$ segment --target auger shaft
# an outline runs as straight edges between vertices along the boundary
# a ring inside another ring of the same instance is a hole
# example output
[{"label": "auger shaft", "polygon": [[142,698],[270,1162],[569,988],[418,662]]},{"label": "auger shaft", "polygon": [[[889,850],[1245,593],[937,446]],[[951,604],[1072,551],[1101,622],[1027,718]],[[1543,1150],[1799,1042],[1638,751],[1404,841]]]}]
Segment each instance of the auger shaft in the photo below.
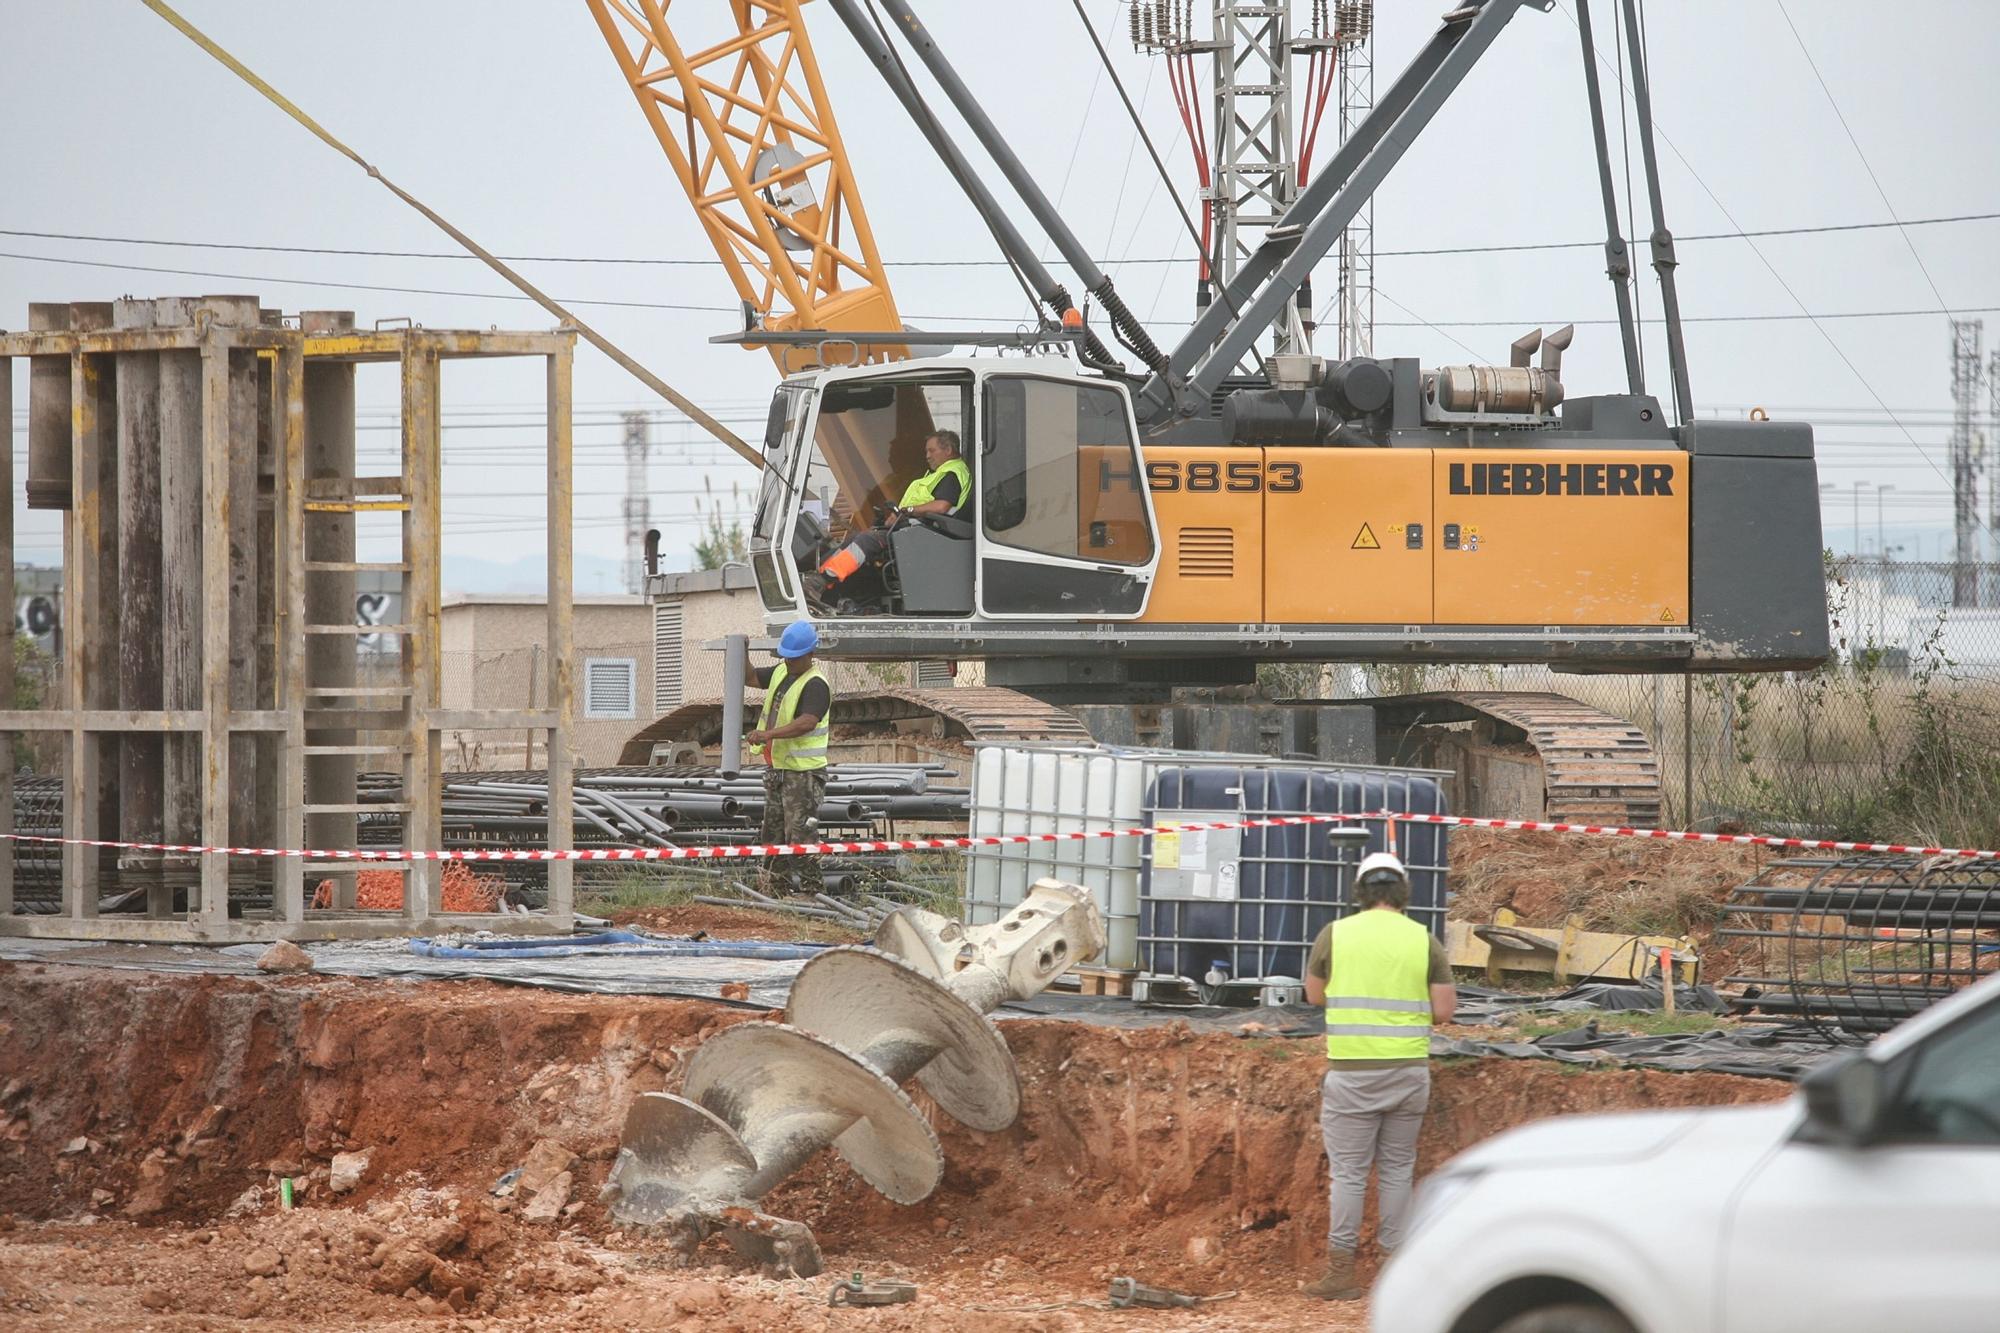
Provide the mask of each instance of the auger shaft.
[{"label": "auger shaft", "polygon": [[943,1158],[934,1130],[899,1086],[914,1076],[945,1112],[976,1130],[997,1131],[1014,1122],[1021,1104],[1018,1073],[999,1031],[985,1015],[1006,1001],[1036,995],[1069,966],[1102,950],[1103,920],[1086,889],[1044,880],[1008,915],[992,925],[969,928],[930,913],[905,908],[885,921],[873,948],[831,948],[807,963],[795,981],[783,1023],[744,1023],[716,1035],[690,1058],[680,1094],[645,1094],[633,1105],[606,1193],[613,1214],[625,1223],[666,1226],[689,1254],[704,1235],[721,1229],[738,1249],[769,1267],[809,1275],[819,1269],[819,1252],[806,1227],[758,1212],[757,1201],[831,1143],[865,1180],[896,1202],[915,1203],[930,1194],[942,1174]]}]

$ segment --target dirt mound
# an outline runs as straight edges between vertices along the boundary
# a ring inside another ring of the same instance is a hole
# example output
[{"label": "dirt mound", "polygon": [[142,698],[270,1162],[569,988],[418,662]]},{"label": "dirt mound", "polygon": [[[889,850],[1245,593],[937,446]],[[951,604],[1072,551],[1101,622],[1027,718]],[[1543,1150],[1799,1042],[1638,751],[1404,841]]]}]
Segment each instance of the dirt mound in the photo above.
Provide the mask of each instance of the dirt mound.
[{"label": "dirt mound", "polygon": [[820,940],[843,943],[863,942],[865,937],[861,931],[829,922],[752,908],[739,908],[690,903],[670,906],[614,909],[609,915],[615,926],[645,929],[668,935],[689,936],[701,933],[716,939]]},{"label": "dirt mound", "polygon": [[[812,1327],[826,1316],[825,1284],[761,1282],[711,1241],[710,1271],[667,1270],[660,1243],[616,1228],[596,1202],[626,1108],[637,1093],[676,1085],[681,1060],[711,1032],[756,1015],[690,1001],[566,995],[474,983],[409,985],[315,977],[249,981],[21,966],[0,968],[0,1207],[31,1220],[0,1240],[0,1285],[11,1300],[67,1280],[119,1288],[116,1308],[134,1319],[151,1309],[229,1316],[250,1307],[289,1319],[371,1323],[435,1308],[561,1319],[549,1326]],[[917,1207],[890,1205],[827,1153],[770,1197],[768,1208],[814,1226],[831,1270],[913,1276],[928,1293],[922,1305],[873,1317],[883,1327],[1088,1327],[1084,1306],[1121,1273],[1195,1292],[1242,1291],[1240,1298],[1180,1326],[1291,1327],[1301,1313],[1292,1287],[1323,1245],[1326,1177],[1314,1110],[1322,1062],[1313,1042],[1194,1033],[1179,1024],[1130,1032],[1045,1019],[1004,1023],[1022,1073],[1024,1114],[1008,1131],[980,1135],[934,1112],[948,1167],[940,1189]],[[1560,1111],[1770,1100],[1789,1091],[1783,1083],[1641,1071],[1575,1072],[1548,1064],[1440,1061],[1419,1164],[1425,1170],[1488,1134]],[[561,1156],[571,1178],[556,1203],[487,1197],[503,1175],[545,1150]],[[278,1177],[295,1177],[301,1210],[275,1213]],[[338,1164],[352,1192],[333,1194],[335,1155],[355,1153]]]},{"label": "dirt mound", "polygon": [[[17,1313],[51,1314],[67,1302],[51,1282],[126,1288],[140,1308],[158,1315],[202,1315],[312,1323],[335,1311],[344,1319],[367,1322],[414,1314],[486,1314],[558,1293],[590,1292],[607,1281],[603,1264],[574,1249],[552,1252],[484,1200],[464,1201],[456,1193],[414,1188],[365,1211],[324,1208],[236,1216],[210,1227],[153,1229],[147,1234],[148,1260],[135,1265],[110,1227],[18,1229],[0,1252],[0,1279]],[[61,1263],[59,1276],[37,1260],[48,1257]],[[53,1243],[53,1256],[31,1252]]]},{"label": "dirt mound", "polygon": [[1460,829],[1450,839],[1450,875],[1453,892],[1452,917],[1486,922],[1498,908],[1510,908],[1529,926],[1559,926],[1571,915],[1580,916],[1586,929],[1635,933],[1690,934],[1705,944],[1717,921],[1717,910],[1730,891],[1757,873],[1773,854],[1763,848],[1730,845]]}]

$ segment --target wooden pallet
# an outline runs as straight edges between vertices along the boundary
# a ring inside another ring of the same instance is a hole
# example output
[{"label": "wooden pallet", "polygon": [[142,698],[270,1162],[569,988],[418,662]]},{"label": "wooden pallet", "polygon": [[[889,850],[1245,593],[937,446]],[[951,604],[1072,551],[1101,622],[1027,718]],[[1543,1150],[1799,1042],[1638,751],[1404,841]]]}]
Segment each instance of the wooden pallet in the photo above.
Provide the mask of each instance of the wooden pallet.
[{"label": "wooden pallet", "polygon": [[1138,975],[1138,971],[1086,966],[1077,966],[1070,969],[1056,984],[1067,989],[1073,986],[1080,994],[1090,996],[1131,997],[1133,984]]}]

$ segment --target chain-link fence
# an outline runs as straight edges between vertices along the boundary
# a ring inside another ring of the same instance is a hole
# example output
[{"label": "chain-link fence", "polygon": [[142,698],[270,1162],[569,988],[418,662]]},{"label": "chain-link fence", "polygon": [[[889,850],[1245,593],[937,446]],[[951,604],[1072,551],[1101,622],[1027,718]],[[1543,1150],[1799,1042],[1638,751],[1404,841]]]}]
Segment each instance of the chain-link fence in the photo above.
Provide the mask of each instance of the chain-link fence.
[{"label": "chain-link fence", "polygon": [[1670,823],[1794,827],[1841,836],[1919,838],[1958,846],[2000,843],[2000,565],[1847,558],[1828,562],[1826,592],[1835,655],[1813,672],[1728,675],[1573,675],[1533,666],[1327,668],[1317,686],[1318,692],[1347,697],[1435,690],[1547,690],[1562,693],[1631,721],[1646,732],[1660,756]]}]

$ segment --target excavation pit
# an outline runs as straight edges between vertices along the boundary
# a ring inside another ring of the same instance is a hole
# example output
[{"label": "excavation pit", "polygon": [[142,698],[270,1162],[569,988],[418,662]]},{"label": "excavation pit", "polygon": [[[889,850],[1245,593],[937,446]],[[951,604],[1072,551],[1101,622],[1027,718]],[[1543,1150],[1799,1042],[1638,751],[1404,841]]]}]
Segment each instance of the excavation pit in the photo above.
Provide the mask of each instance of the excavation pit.
[{"label": "excavation pit", "polygon": [[[1315,1119],[1320,1057],[1310,1041],[1192,1032],[1180,1024],[1131,1031],[1041,1018],[1001,1022],[1022,1074],[1023,1114],[1010,1129],[988,1135],[965,1129],[912,1089],[944,1145],[945,1175],[935,1194],[914,1207],[889,1204],[828,1152],[768,1197],[773,1211],[808,1222],[827,1251],[827,1276],[779,1283],[750,1275],[719,1238],[708,1241],[691,1269],[672,1265],[666,1243],[614,1225],[597,1201],[628,1105],[641,1092],[678,1088],[681,1063],[710,1034],[760,1014],[696,1001],[574,995],[477,983],[400,983],[305,976],[254,980],[69,966],[0,964],[0,1316],[84,1327],[200,1327],[249,1316],[353,1328],[458,1312],[518,1328],[560,1315],[565,1327],[810,1328],[864,1316],[884,1328],[1088,1327],[1114,1275],[1198,1293],[1240,1292],[1223,1306],[1126,1317],[1190,1327],[1291,1328],[1308,1312],[1294,1289],[1324,1243],[1326,1174]],[[1768,1101],[1790,1091],[1782,1081],[1492,1060],[1439,1062],[1420,1168],[1503,1129],[1557,1112]],[[863,1316],[825,1307],[830,1282],[855,1270],[917,1282],[917,1303]],[[495,1183],[527,1162],[545,1193],[493,1197]],[[356,1182],[341,1195],[331,1190],[336,1155],[367,1154]],[[1364,1327],[1360,1309],[1311,1316],[1326,1327]],[[297,1209],[280,1211],[279,1179],[294,1177]]]}]

